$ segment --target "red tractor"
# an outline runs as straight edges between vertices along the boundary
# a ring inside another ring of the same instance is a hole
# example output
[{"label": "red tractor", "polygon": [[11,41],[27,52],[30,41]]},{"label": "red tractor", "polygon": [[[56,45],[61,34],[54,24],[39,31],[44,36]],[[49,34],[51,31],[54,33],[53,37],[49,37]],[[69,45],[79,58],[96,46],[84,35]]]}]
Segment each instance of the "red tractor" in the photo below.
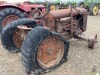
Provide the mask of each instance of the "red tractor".
[{"label": "red tractor", "polygon": [[32,74],[37,75],[41,73],[47,72],[51,71],[56,68],[60,65],[65,61],[66,61],[69,48],[69,39],[74,38],[83,40],[87,42],[88,42],[88,47],[90,48],[94,48],[94,45],[96,41],[97,37],[97,35],[90,38],[91,39],[87,39],[83,37],[82,38],[82,34],[85,30],[86,32],[87,24],[87,15],[88,13],[86,9],[77,7],[78,8],[73,8],[63,9],[59,10],[51,11],[41,14],[41,16],[38,16],[37,19],[40,19],[42,22],[38,24],[37,21],[28,19],[20,19],[13,22],[6,26],[3,30],[1,36],[1,40],[3,47],[9,51],[13,52],[17,52],[21,51],[21,55],[22,63],[25,68],[25,72],[26,71],[28,75]]},{"label": "red tractor", "polygon": [[37,10],[38,9],[43,13],[45,10],[45,6],[43,5],[34,4],[22,3],[9,4],[3,1],[3,2],[0,3],[1,4],[0,7],[0,33],[4,27],[11,22],[15,20],[24,18],[28,18],[32,19],[33,17],[33,16]]}]

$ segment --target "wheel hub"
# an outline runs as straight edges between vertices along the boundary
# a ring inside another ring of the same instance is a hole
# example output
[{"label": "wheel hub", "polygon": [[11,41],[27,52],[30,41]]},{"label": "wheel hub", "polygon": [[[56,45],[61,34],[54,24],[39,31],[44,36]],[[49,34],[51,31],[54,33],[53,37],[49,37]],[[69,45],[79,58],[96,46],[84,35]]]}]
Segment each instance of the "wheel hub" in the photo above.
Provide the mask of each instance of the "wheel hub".
[{"label": "wheel hub", "polygon": [[18,48],[21,48],[22,43],[24,39],[28,33],[32,28],[30,28],[26,26],[22,26],[24,25],[20,26],[17,26],[17,28],[14,33],[13,35],[13,39],[12,37],[14,45]]},{"label": "wheel hub", "polygon": [[51,37],[48,37],[44,40],[43,40],[38,49],[37,54],[37,60],[39,65],[43,68],[49,68],[59,63],[63,56],[64,50],[64,45],[63,41],[62,41],[57,37],[53,36],[49,36]]},{"label": "wheel hub", "polygon": [[10,15],[6,17],[3,21],[3,27],[4,27],[11,22],[15,20],[19,19],[19,17],[15,15]]},{"label": "wheel hub", "polygon": [[97,14],[99,9],[98,6],[95,6],[93,9],[93,14],[96,15]]}]

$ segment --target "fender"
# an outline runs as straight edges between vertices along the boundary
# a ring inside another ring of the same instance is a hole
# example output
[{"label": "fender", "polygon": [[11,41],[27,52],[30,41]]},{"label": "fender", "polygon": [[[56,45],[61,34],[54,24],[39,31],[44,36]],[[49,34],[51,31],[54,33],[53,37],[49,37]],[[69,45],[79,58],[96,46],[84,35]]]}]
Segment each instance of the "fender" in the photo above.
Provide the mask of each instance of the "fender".
[{"label": "fender", "polygon": [[6,8],[14,8],[18,9],[23,12],[27,12],[26,13],[31,11],[33,7],[34,8],[42,8],[42,12],[46,11],[45,10],[45,6],[43,5],[31,4],[18,4],[20,5],[14,4],[2,4],[4,5],[0,5],[0,10]]},{"label": "fender", "polygon": [[27,12],[25,10],[14,4],[2,4],[4,5],[0,5],[0,10],[6,8],[15,8],[21,10],[19,11]]}]

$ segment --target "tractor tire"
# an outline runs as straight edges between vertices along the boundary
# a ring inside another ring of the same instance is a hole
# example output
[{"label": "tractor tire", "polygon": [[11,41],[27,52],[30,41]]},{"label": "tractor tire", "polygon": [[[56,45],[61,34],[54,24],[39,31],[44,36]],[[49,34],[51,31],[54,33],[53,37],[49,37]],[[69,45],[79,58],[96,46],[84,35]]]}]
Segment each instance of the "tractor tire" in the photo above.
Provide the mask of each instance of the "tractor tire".
[{"label": "tractor tire", "polygon": [[17,20],[7,25],[3,30],[1,34],[1,42],[4,48],[9,51],[14,52],[15,52],[15,53],[20,51],[20,48],[17,48],[14,43],[13,38],[13,34],[14,36],[15,31],[17,28],[17,26],[23,25],[32,27],[32,28],[36,26],[36,22],[32,20],[26,19],[21,19]]},{"label": "tractor tire", "polygon": [[1,11],[0,12],[0,32],[2,32],[2,29],[11,22],[18,19],[27,18],[24,14],[24,13],[17,9],[13,8],[6,8]]},{"label": "tractor tire", "polygon": [[97,3],[93,3],[90,7],[89,11],[89,15],[96,16],[97,15],[99,11],[99,7]]},{"label": "tractor tire", "polygon": [[84,8],[84,2],[82,1],[80,1],[77,6],[80,7]]},{"label": "tractor tire", "polygon": [[[29,75],[31,74],[38,75],[42,73],[49,72],[55,69],[59,66],[65,61],[66,61],[67,57],[67,55],[69,47],[69,43],[68,41],[64,41],[66,40],[58,33],[49,31],[49,30],[39,26],[38,26],[34,28],[28,33],[28,34],[24,40],[23,44],[21,48],[21,55],[22,63],[25,68],[26,73]],[[58,38],[57,40],[54,38],[54,41],[52,37],[57,37]],[[59,56],[57,56],[54,60],[54,55],[55,57],[58,53],[59,55]],[[59,58],[59,60],[57,60],[57,62],[54,61]],[[50,39],[50,38],[52,38],[51,42]],[[61,52],[61,57],[60,55],[59,52],[60,54]],[[56,44],[55,41],[55,39],[56,40]],[[62,45],[63,42],[63,47]],[[56,48],[54,49],[51,48]],[[57,52],[55,51],[58,50]],[[59,45],[58,43],[59,41]],[[41,53],[42,51],[42,55]],[[57,45],[54,45],[55,44]]]}]

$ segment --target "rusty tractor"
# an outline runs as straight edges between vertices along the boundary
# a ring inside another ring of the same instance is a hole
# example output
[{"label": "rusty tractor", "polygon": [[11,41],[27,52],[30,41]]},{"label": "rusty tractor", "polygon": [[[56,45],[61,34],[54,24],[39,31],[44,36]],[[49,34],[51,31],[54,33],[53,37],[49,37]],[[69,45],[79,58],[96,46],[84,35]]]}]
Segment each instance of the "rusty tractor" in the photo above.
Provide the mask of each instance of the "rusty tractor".
[{"label": "rusty tractor", "polygon": [[[45,6],[44,5],[32,4],[21,3],[17,3],[11,4],[12,3],[7,3],[5,1],[1,2],[0,1],[1,6],[0,4],[0,33],[4,27],[11,22],[15,20],[24,18],[28,18],[32,19],[34,14],[35,17],[36,15],[36,13],[34,13],[38,10],[36,9],[41,9],[39,10],[43,13],[45,10]],[[39,16],[39,13],[38,14]]]},{"label": "rusty tractor", "polygon": [[83,0],[82,2],[81,0],[78,4],[79,7],[82,7],[87,9],[89,13],[89,15],[95,16],[98,15],[100,6],[100,0]]},{"label": "rusty tractor", "polygon": [[3,30],[1,36],[1,41],[4,48],[9,51],[13,52],[17,52],[21,51],[21,55],[22,63],[25,68],[25,70],[28,75],[32,74],[37,75],[41,73],[43,73],[51,71],[59,66],[65,61],[67,60],[67,56],[69,48],[69,39],[73,38],[83,40],[87,42],[88,42],[88,47],[90,48],[94,48],[94,45],[97,41],[97,35],[93,36],[88,39],[87,40],[84,36],[83,38],[82,34],[85,30],[86,32],[87,24],[87,15],[88,13],[86,9],[78,7],[74,8],[71,7],[67,9],[62,9],[53,11],[49,11],[44,13],[40,16],[39,16],[36,18],[41,20],[40,24],[37,20],[24,19],[20,19],[13,22],[6,26]]}]

